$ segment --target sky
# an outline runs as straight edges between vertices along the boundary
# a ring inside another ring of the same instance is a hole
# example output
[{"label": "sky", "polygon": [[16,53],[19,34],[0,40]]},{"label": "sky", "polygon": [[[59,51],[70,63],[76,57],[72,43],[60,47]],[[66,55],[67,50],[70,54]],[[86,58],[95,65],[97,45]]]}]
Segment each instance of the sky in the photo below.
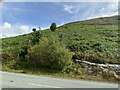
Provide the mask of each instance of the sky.
[{"label": "sky", "polygon": [[32,32],[32,28],[37,28],[37,30],[40,26],[42,30],[50,27],[51,23],[55,22],[58,26],[71,22],[84,20],[93,18],[110,16],[117,15],[118,13],[118,2],[2,2],[4,3],[0,4],[0,11],[3,13],[0,13],[0,17],[3,19],[0,22],[0,38],[15,36],[25,34]]}]

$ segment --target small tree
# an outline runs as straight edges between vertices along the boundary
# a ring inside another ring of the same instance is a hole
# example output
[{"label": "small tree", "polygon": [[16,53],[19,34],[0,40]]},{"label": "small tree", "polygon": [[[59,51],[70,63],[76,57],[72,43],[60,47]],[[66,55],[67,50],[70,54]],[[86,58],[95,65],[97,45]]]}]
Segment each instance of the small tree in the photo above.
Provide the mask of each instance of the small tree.
[{"label": "small tree", "polygon": [[33,28],[32,31],[35,32],[36,32],[36,28]]},{"label": "small tree", "polygon": [[38,43],[40,38],[41,38],[41,30],[39,26],[40,31],[39,29],[39,31],[36,30],[36,28],[34,28],[31,30],[35,33],[32,33],[33,38],[32,39],[32,43],[34,44]]},{"label": "small tree", "polygon": [[56,29],[56,23],[52,23],[50,27],[51,31],[55,31]]}]

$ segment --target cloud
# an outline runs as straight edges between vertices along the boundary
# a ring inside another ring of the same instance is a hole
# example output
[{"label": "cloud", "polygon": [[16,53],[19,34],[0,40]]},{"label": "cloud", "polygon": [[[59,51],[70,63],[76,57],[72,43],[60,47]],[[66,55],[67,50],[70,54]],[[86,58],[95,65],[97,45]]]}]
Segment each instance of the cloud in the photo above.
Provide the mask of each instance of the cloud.
[{"label": "cloud", "polygon": [[73,10],[71,9],[75,8],[73,6],[65,5],[64,5],[64,11],[68,12],[69,13],[73,13]]},{"label": "cloud", "polygon": [[[1,37],[4,38],[5,37],[17,36],[17,35],[27,34],[27,33],[30,33],[32,31],[32,29],[34,26],[23,25],[18,23],[17,24],[12,24],[8,22],[5,22],[3,23],[3,26],[2,25],[0,25],[0,32],[2,32],[2,34],[0,34],[0,39]],[[2,28],[1,28],[2,27]]]},{"label": "cloud", "polygon": [[27,25],[21,25],[19,28],[20,31],[24,32],[28,32],[30,29],[31,28]]},{"label": "cloud", "polygon": [[[92,11],[94,11],[90,13],[93,13],[90,15],[91,18],[96,17],[100,17],[111,16],[119,14],[118,13],[118,3],[113,2],[115,3],[111,2],[113,3],[110,2],[106,2],[108,3],[99,3],[101,4],[97,3],[96,6],[97,7],[94,7]],[[89,11],[90,12],[90,9]]]},{"label": "cloud", "polygon": [[[30,26],[22,24],[16,23],[17,24],[12,24],[9,22],[4,22],[3,25],[0,25],[0,30],[1,34],[0,32],[0,38],[3,38],[16,36],[26,34],[32,32],[32,28],[36,28],[38,30],[40,29],[36,26],[31,26],[33,25]],[[49,28],[50,27],[41,27],[41,30]]]},{"label": "cloud", "polygon": [[[118,14],[118,2],[80,2],[76,3],[74,2],[72,3],[67,3],[63,4],[65,3],[60,4],[64,7],[63,8],[64,11],[72,14],[71,18],[71,22],[73,20],[82,20],[90,18],[98,17],[102,17],[116,15]],[[111,1],[113,0],[109,0]]]},{"label": "cloud", "polygon": [[4,30],[10,30],[11,28],[11,24],[8,22],[4,22],[3,27]]}]

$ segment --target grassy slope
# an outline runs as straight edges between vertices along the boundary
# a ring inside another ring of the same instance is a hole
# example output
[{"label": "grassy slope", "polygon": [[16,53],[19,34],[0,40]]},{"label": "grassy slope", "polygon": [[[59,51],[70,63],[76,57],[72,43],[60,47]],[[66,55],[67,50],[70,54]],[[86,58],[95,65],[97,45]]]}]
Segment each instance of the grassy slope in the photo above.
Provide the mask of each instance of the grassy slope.
[{"label": "grassy slope", "polygon": [[[118,17],[116,16],[111,17],[99,18],[89,20],[73,22],[66,24],[57,28],[57,32],[56,30],[54,33],[49,30],[43,30],[42,33],[43,36],[47,36],[48,37],[52,35],[62,35],[62,40],[66,47],[70,49],[70,50],[74,52],[78,51],[81,52],[89,50],[89,51],[94,52],[101,52],[103,54],[107,55],[113,59],[114,59],[115,64],[119,62],[115,62],[116,58],[115,58],[117,54],[118,42],[117,44],[118,38],[118,34],[117,36],[118,30]],[[29,42],[29,38],[33,37],[30,35],[32,34],[25,34],[27,35],[23,35],[15,37],[8,38],[2,39],[2,42],[3,52],[5,52],[12,49],[10,48],[12,48],[16,50],[16,52],[20,51],[23,46],[28,44]],[[94,45],[99,44],[99,47],[98,47]]]},{"label": "grassy slope", "polygon": [[[98,52],[102,53],[102,55],[108,55],[108,57],[112,57],[111,60],[115,59],[114,60],[113,62],[115,62],[117,61],[116,54],[117,56],[118,44],[118,20],[117,16],[113,16],[115,17],[109,17],[93,19],[89,20],[73,22],[66,24],[57,28],[58,29],[54,32],[51,32],[49,29],[45,30],[42,31],[42,35],[47,37],[55,35],[59,35],[58,36],[62,35],[62,41],[65,45],[68,48],[73,52],[80,52],[89,51],[93,53],[97,53]],[[20,68],[14,69],[12,69],[6,66],[1,69],[3,70],[11,72],[25,73],[29,74],[44,75],[48,75],[54,77],[63,77],[80,79],[104,81],[117,82],[119,81],[116,79],[108,78],[99,76],[91,75],[83,73],[84,74],[79,75],[69,74],[59,72],[55,73],[55,71],[45,70],[41,68],[19,69]],[[21,48],[26,45],[29,45],[29,41],[32,36],[31,34],[25,34],[27,35],[22,35],[14,37],[6,38],[2,39],[3,54],[12,49],[13,49],[17,52],[21,51]],[[98,47],[94,45],[99,45]],[[106,76],[109,77],[111,76]],[[13,61],[12,63],[14,63]],[[82,71],[84,72],[84,70]],[[109,79],[111,80],[108,80]]]}]

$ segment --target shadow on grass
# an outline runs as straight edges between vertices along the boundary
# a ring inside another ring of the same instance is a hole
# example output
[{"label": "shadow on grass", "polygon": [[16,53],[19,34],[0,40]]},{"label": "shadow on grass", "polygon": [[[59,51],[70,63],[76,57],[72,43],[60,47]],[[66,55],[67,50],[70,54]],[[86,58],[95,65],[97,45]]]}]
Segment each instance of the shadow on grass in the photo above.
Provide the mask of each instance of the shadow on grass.
[{"label": "shadow on grass", "polygon": [[14,64],[12,69],[17,70],[15,71],[20,70],[22,71],[19,73],[27,73],[25,74],[29,73],[27,74],[41,75],[51,75],[58,74],[62,74],[62,71],[54,69],[49,69],[51,68],[45,67],[37,66],[30,64],[24,62],[23,64],[23,62],[19,63],[21,62]]}]

